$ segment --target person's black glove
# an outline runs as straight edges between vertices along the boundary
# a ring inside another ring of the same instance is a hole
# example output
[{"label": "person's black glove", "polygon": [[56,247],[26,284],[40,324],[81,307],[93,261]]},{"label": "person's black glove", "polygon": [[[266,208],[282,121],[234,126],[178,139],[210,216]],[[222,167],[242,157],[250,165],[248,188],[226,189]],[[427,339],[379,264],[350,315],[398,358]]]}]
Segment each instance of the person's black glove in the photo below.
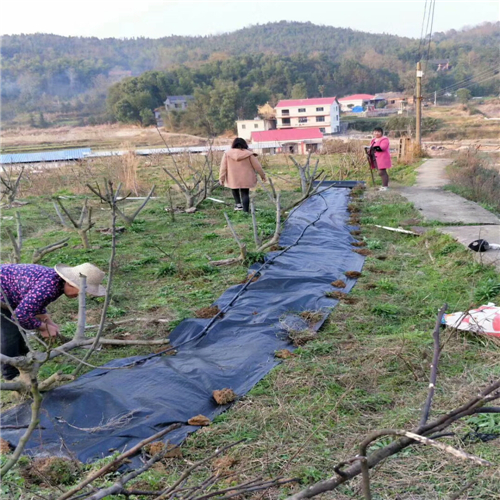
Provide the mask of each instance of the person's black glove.
[{"label": "person's black glove", "polygon": [[374,151],[378,152],[382,152],[382,150],[380,146],[376,146],[372,149],[374,149]]}]

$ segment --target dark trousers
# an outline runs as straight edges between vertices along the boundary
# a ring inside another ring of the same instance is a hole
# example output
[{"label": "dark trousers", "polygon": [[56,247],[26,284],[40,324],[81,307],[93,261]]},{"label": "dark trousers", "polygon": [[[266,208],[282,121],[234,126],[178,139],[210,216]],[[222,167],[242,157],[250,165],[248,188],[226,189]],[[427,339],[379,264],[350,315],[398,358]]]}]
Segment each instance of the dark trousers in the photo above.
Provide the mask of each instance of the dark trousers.
[{"label": "dark trousers", "polygon": [[250,202],[249,191],[251,191],[247,188],[243,188],[241,189],[232,189],[232,193],[236,204],[238,205],[242,205],[243,207],[243,211],[248,212],[249,212],[249,208]]},{"label": "dark trousers", "polygon": [[[10,320],[11,316],[11,311],[2,308],[1,313],[1,331],[0,344],[1,353],[7,356],[12,357],[22,356],[29,352],[29,351],[16,324]],[[11,380],[16,377],[19,373],[18,369],[8,364],[1,364],[1,369],[2,377],[7,380]]]}]

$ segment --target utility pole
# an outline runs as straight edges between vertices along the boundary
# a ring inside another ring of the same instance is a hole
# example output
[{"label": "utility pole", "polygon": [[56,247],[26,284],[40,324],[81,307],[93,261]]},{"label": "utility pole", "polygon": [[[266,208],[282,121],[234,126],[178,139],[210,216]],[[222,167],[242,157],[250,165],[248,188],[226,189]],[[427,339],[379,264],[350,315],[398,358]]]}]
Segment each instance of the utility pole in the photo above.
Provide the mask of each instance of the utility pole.
[{"label": "utility pole", "polygon": [[436,108],[437,104],[437,91],[435,91],[434,94],[434,105]]},{"label": "utility pole", "polygon": [[416,79],[416,137],[416,141],[419,146],[421,146],[421,133],[422,111],[422,97],[421,93],[422,89],[422,82],[421,84],[423,73],[421,69],[421,64],[420,60],[417,64]]}]

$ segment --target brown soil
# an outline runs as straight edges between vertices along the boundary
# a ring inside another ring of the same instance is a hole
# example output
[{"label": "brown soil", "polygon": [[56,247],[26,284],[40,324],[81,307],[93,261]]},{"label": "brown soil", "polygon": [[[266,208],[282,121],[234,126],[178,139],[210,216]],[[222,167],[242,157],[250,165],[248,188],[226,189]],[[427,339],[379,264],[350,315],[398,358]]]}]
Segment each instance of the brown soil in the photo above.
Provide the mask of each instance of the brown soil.
[{"label": "brown soil", "polygon": [[357,299],[339,291],[330,291],[332,292],[327,292],[325,295],[326,297],[336,299],[348,304],[355,304],[357,301]]},{"label": "brown soil", "polygon": [[219,307],[217,306],[209,306],[211,307],[206,307],[198,309],[195,313],[194,313],[197,318],[212,318],[217,315],[220,311]]},{"label": "brown soil", "polygon": [[353,214],[355,213],[359,213],[360,212],[360,208],[358,204],[356,203],[352,203],[348,204],[347,210]]},{"label": "brown soil", "polygon": [[377,288],[377,286],[376,285],[372,283],[369,283],[362,286],[363,289],[370,290]]},{"label": "brown soil", "polygon": [[39,485],[55,486],[61,484],[72,484],[76,479],[77,473],[79,469],[77,462],[68,459],[57,457],[48,457],[44,458],[36,458],[28,464],[20,467],[19,471],[27,483]]},{"label": "brown soil", "polygon": [[282,247],[278,245],[274,245],[269,248],[269,251],[278,251],[283,250],[284,247]]},{"label": "brown soil", "polygon": [[323,319],[323,313],[316,311],[303,311],[300,315],[303,319],[307,321],[310,325],[313,325],[317,323]]},{"label": "brown soil", "polygon": [[361,277],[362,273],[357,271],[347,271],[344,273],[347,278],[350,278],[355,279]]},{"label": "brown soil", "polygon": [[281,359],[288,359],[296,356],[296,354],[287,349],[282,349],[284,350],[279,350],[274,352],[275,357]]},{"label": "brown soil", "polygon": [[364,247],[368,244],[366,242],[362,241],[358,241],[356,242],[352,242],[351,245],[355,247]]},{"label": "brown soil", "polygon": [[[161,452],[165,449],[165,443],[160,441],[156,441],[145,446],[144,448],[145,452],[152,456],[156,455]],[[182,452],[178,445],[167,443],[167,451],[163,458],[182,458]]]},{"label": "brown soil", "polygon": [[361,231],[359,230],[354,230],[349,233],[353,236],[357,236],[361,235]]},{"label": "brown soil", "polygon": [[213,393],[213,397],[216,402],[220,405],[224,405],[232,402],[236,400],[237,398],[237,394],[232,390],[228,388],[225,388],[221,390],[214,390]]},{"label": "brown soil", "polygon": [[395,271],[391,270],[387,270],[379,269],[373,266],[367,266],[367,271],[377,274],[386,274],[390,275],[395,274]]},{"label": "brown soil", "polygon": [[378,260],[385,261],[388,257],[385,255],[380,255],[376,257]]},{"label": "brown soil", "polygon": [[338,288],[344,288],[346,287],[346,283],[342,280],[339,279],[332,282],[331,285]]},{"label": "brown soil", "polygon": [[304,345],[309,342],[316,339],[318,337],[317,336],[310,332],[306,330],[299,333],[291,334],[290,333],[290,338],[292,341],[294,346],[297,347]]},{"label": "brown soil", "polygon": [[190,425],[197,426],[207,426],[210,424],[210,420],[205,416],[200,414],[198,415],[193,417],[189,419],[187,423]]},{"label": "brown soil", "polygon": [[0,439],[0,454],[7,454],[11,452],[12,450],[11,445],[5,440],[1,438]]},{"label": "brown soil", "polygon": [[215,459],[212,464],[213,468],[217,471],[222,472],[226,471],[239,462],[238,461],[237,459],[229,455]]},{"label": "brown soil", "polygon": [[364,256],[368,256],[373,254],[372,253],[370,250],[366,249],[357,249],[359,250],[354,250],[354,252]]},{"label": "brown soil", "polygon": [[252,282],[252,283],[257,281],[260,277],[260,274],[255,273],[251,273],[253,274],[250,274],[244,279],[239,283],[243,284],[246,283],[248,281]]},{"label": "brown soil", "polygon": [[358,217],[354,217],[352,215],[348,221],[349,225],[359,225],[360,223],[360,218]]}]

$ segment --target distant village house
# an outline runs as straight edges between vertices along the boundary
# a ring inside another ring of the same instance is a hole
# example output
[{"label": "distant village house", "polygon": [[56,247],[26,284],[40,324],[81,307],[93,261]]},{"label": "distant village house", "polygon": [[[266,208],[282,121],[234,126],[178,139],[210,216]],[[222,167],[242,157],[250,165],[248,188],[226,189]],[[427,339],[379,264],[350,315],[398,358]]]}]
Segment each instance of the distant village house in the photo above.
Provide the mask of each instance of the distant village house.
[{"label": "distant village house", "polygon": [[278,153],[299,154],[306,154],[309,152],[316,152],[321,149],[323,141],[323,134],[320,129],[316,128],[293,129],[279,129],[273,130],[252,132],[251,136],[252,142],[251,149],[259,154],[274,154]]},{"label": "distant village house", "polygon": [[177,110],[175,111],[182,111],[186,110],[189,102],[195,98],[191,95],[181,95],[179,96],[168,96],[164,102],[165,108],[167,111]]},{"label": "distant village house", "polygon": [[283,100],[279,101],[276,108],[277,129],[289,129],[294,128],[319,130],[322,134],[329,134],[338,133],[340,129],[340,108],[339,103],[336,97],[325,97],[321,98]]},{"label": "distant village house", "polygon": [[375,106],[377,101],[375,95],[367,94],[355,94],[340,98],[338,101],[343,112],[361,112],[366,109],[370,105]]},{"label": "distant village house", "polygon": [[259,115],[252,120],[236,120],[237,130],[237,135],[247,141],[251,139],[251,132],[272,130],[276,129],[275,109],[267,103],[265,105],[257,107]]}]

